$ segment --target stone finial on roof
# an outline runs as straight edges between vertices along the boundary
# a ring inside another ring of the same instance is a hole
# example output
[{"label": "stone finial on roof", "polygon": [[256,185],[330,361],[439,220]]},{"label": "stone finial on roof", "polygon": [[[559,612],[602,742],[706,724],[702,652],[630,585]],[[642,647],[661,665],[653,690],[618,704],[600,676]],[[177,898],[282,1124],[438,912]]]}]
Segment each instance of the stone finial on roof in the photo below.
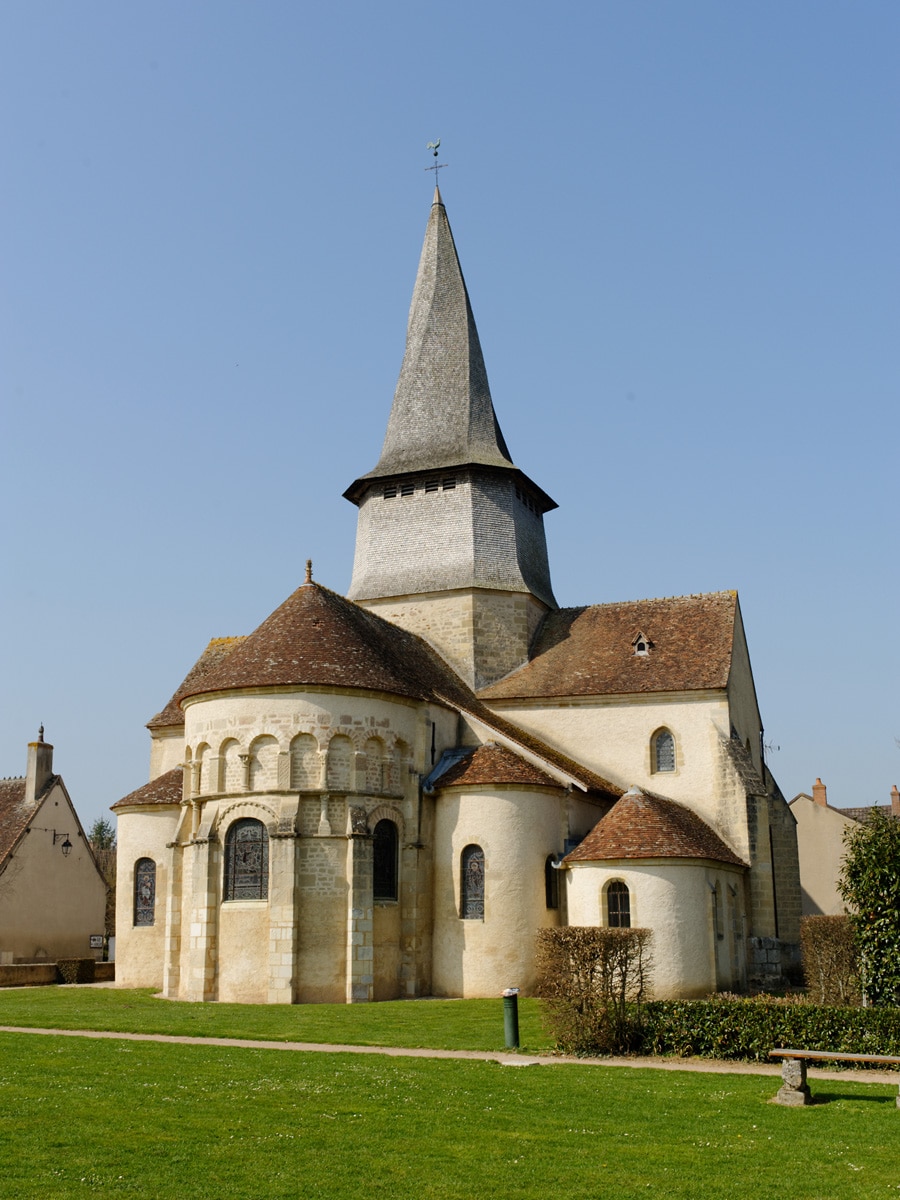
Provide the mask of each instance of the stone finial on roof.
[{"label": "stone finial on roof", "polygon": [[312,566],[312,560],[307,558],[306,565],[306,573],[304,583],[309,584],[313,583]]}]

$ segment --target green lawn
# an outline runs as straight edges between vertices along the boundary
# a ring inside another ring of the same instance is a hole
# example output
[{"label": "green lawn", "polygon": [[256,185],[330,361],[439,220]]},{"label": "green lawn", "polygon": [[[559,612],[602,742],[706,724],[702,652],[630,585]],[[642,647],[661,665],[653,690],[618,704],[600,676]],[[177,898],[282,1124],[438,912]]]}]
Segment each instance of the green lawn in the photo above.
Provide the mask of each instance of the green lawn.
[{"label": "green lawn", "polygon": [[813,1085],[822,1103],[806,1109],[787,1109],[767,1104],[777,1085],[776,1078],[575,1065],[504,1067],[494,1063],[288,1052],[0,1034],[0,1195],[6,1200],[90,1195],[209,1200],[273,1200],[277,1198],[467,1200],[474,1196],[583,1200],[661,1195],[675,1198],[828,1200],[893,1195],[900,1189],[900,1119],[893,1087],[846,1082]]},{"label": "green lawn", "polygon": [[[504,1047],[503,1000],[438,1000],[389,1002],[367,1005],[248,1005],[170,1002],[156,997],[151,990],[51,987],[0,990],[0,1025],[103,1030],[200,1036],[237,1037],[271,1040],[291,1040],[360,1045],[402,1046],[493,1051]],[[552,1044],[542,1028],[539,1001],[524,998],[519,1003],[521,1048],[526,1051],[548,1050]]]}]

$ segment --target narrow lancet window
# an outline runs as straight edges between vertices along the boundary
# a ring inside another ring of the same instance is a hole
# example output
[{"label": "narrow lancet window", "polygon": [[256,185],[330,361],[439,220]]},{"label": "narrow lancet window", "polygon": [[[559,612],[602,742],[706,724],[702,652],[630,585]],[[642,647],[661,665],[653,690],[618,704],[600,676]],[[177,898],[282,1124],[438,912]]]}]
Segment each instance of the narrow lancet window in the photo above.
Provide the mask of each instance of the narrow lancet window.
[{"label": "narrow lancet window", "polygon": [[155,918],[155,906],[156,864],[151,858],[140,858],[135,865],[134,900],[134,926],[153,926]]},{"label": "narrow lancet window", "polygon": [[483,920],[485,911],[484,902],[484,887],[485,867],[483,850],[478,845],[469,845],[463,850],[461,858],[461,915],[462,919]]}]

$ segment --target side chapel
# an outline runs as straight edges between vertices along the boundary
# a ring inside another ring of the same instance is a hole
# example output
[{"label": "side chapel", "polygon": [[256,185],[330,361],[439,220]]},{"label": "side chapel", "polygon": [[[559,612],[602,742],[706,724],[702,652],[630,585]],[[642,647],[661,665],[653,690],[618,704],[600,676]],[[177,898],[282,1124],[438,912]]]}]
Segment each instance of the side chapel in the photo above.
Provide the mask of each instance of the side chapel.
[{"label": "side chapel", "polygon": [[775,980],[798,961],[800,899],[795,821],[763,758],[762,727],[736,592],[558,608],[550,576],[543,518],[556,503],[512,461],[494,410],[476,327],[440,190],[435,189],[409,315],[406,349],[380,459],[344,493],[359,510],[353,578],[346,599],[311,576],[248,637],[213,639],[161,712],[151,720],[151,781],[118,802],[117,979],[122,986],[157,986],[170,998],[274,1003],[364,1001],[423,996],[493,996],[507,986],[533,987],[535,932],[559,924],[649,927],[654,932],[655,995],[685,997]]}]

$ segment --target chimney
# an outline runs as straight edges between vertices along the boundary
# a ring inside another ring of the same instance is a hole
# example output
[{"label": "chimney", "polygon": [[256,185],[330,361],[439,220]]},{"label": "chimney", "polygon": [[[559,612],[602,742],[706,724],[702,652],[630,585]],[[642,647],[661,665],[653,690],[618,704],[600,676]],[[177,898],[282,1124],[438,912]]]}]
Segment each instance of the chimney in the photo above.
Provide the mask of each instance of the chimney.
[{"label": "chimney", "polygon": [[822,783],[821,778],[817,778],[812,790],[812,797],[814,802],[823,807],[827,806],[826,786]]},{"label": "chimney", "polygon": [[25,796],[26,802],[34,802],[42,793],[53,773],[52,768],[53,746],[45,742],[43,736],[44,730],[41,724],[37,741],[28,744],[28,753],[26,777],[26,789]]},{"label": "chimney", "polygon": [[891,811],[893,816],[900,816],[900,793],[895,783],[891,790]]}]

